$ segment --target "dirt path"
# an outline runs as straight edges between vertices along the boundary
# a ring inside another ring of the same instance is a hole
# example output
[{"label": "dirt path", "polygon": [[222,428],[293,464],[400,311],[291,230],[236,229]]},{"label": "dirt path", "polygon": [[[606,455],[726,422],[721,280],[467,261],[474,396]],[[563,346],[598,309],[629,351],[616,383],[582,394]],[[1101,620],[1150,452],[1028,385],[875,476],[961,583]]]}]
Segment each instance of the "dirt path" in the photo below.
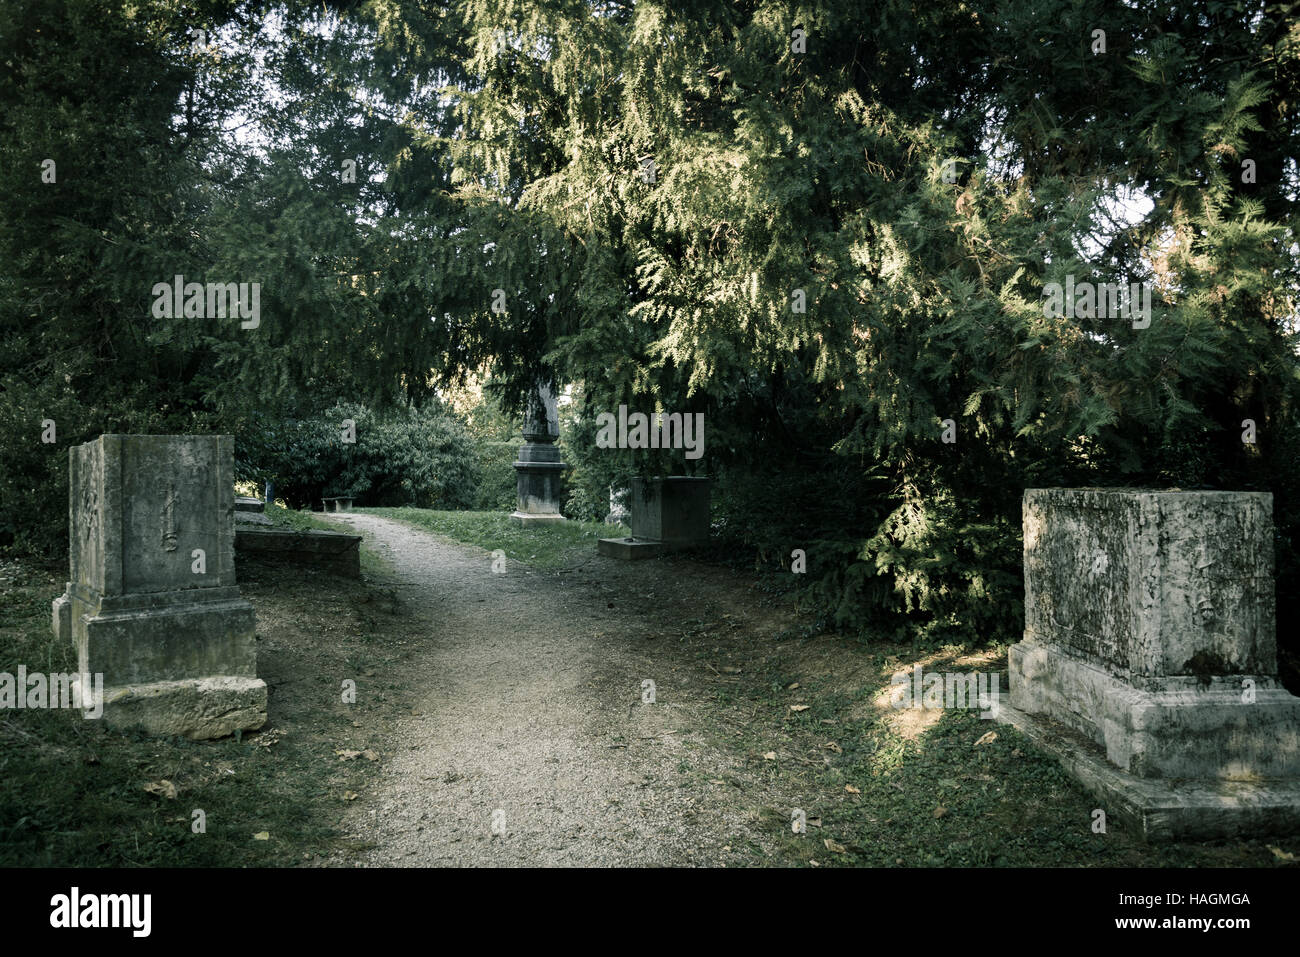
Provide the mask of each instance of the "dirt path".
[{"label": "dirt path", "polygon": [[[681,633],[682,621],[742,629],[747,601],[727,573],[682,562],[623,563],[597,556],[568,572],[539,572],[515,562],[494,575],[490,553],[375,516],[356,513],[337,517],[369,537],[371,546],[390,562],[405,612],[418,617],[425,636],[409,665],[421,686],[413,713],[398,719],[371,792],[351,808],[344,822],[354,840],[371,850],[337,856],[331,863],[368,866],[423,865],[676,865],[725,863],[739,841],[768,844],[738,795],[744,771],[695,732],[713,709],[695,674],[702,669]],[[655,681],[655,703],[642,703],[642,681]],[[656,631],[656,623],[675,626],[674,635]]]}]

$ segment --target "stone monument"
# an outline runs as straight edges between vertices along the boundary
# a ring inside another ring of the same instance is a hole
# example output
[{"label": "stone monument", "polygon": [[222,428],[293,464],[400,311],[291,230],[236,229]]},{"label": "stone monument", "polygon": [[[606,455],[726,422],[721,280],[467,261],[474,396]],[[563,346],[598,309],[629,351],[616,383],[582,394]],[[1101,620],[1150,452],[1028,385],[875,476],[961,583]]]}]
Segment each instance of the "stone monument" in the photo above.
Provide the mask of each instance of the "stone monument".
[{"label": "stone monument", "polygon": [[664,551],[686,548],[706,543],[710,533],[710,479],[706,477],[680,476],[632,478],[629,496],[631,537],[598,539],[597,546],[598,554],[626,560],[654,557]]},{"label": "stone monument", "polygon": [[1272,496],[1268,493],[1115,489],[1029,489],[1023,499],[1025,634],[1009,651],[1010,704],[999,715],[1060,756],[1067,767],[1109,806],[1153,837],[1209,837],[1290,830],[1300,826],[1300,700],[1286,691],[1277,680],[1273,578]]},{"label": "stone monument", "polygon": [[524,525],[564,522],[565,518],[560,512],[560,486],[562,474],[567,467],[562,461],[559,450],[554,444],[559,435],[556,397],[550,388],[543,384],[537,387],[526,411],[523,435],[526,444],[520,448],[518,460],[513,463],[517,473],[517,509],[510,515],[513,520]]},{"label": "stone monument", "polygon": [[103,720],[117,727],[139,726],[152,733],[207,739],[260,727],[266,720],[267,688],[256,675],[255,612],[238,594],[234,562],[233,439],[229,436],[107,435],[70,449],[69,516],[70,577],[65,594],[53,602],[55,634],[76,644],[80,674],[103,674]]}]

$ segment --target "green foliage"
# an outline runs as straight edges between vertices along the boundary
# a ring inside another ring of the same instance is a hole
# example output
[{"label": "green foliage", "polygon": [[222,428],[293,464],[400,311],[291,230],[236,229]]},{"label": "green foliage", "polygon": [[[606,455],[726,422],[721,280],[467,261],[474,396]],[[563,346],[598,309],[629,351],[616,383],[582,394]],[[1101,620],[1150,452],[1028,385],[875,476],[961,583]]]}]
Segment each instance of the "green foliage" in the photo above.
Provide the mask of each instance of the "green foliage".
[{"label": "green foliage", "polygon": [[[1017,631],[1018,501],[1024,487],[1049,484],[1212,485],[1274,492],[1279,584],[1298,582],[1300,367],[1297,363],[1300,29],[1283,5],[1197,0],[1170,9],[1058,0],[859,4],[841,0],[617,4],[579,0],[473,0],[436,6],[390,2],[330,5],[210,3],[198,19],[172,2],[86,4],[22,0],[0,10],[0,327],[3,336],[0,547],[34,549],[58,540],[62,450],[32,447],[41,416],[60,416],[60,444],[110,429],[279,433],[296,452],[302,496],[345,487],[380,501],[495,502],[505,483],[488,493],[404,449],[409,426],[376,424],[369,449],[340,450],[315,417],[330,396],[353,395],[373,409],[427,399],[490,366],[501,407],[480,424],[493,440],[538,378],[581,386],[564,438],[571,514],[598,517],[611,485],[638,473],[696,469],[714,474],[728,533],[783,555],[808,540],[812,594],[840,625],[937,635]],[[705,413],[705,460],[594,448],[594,413],[619,407]],[[148,290],[171,275],[263,283],[262,326],[151,317]],[[1042,288],[1067,277],[1151,285],[1152,323],[1044,316]],[[829,529],[804,481],[810,471],[855,504],[852,521]],[[759,529],[743,527],[769,511],[744,483],[751,472],[792,493]],[[1279,587],[1281,634],[1300,619],[1300,589]],[[184,36],[195,25],[218,30],[215,50],[194,52]],[[57,187],[39,181],[44,156],[60,160]],[[226,132],[248,116],[258,148]],[[1089,49],[1096,25],[1107,28],[1107,52]],[[1240,441],[1243,419],[1257,423],[1257,445]],[[791,48],[794,26],[807,33],[807,51]],[[938,441],[949,418],[958,442]]]},{"label": "green foliage", "polygon": [[507,441],[491,441],[481,440],[474,443],[474,457],[479,478],[475,498],[470,508],[477,510],[500,511],[510,512],[514,510],[517,500],[517,474],[513,466],[523,440]]},{"label": "green foliage", "polygon": [[[409,505],[424,507],[470,508],[479,494],[479,470],[474,448],[460,422],[435,405],[419,411],[407,408],[379,414],[357,403],[339,403],[318,416],[301,419],[283,419],[254,415],[236,438],[236,476],[240,479],[275,481],[277,494],[294,507],[315,506],[323,496],[351,495],[360,503],[381,506]],[[345,420],[351,420],[355,430],[355,443],[345,442]]]}]

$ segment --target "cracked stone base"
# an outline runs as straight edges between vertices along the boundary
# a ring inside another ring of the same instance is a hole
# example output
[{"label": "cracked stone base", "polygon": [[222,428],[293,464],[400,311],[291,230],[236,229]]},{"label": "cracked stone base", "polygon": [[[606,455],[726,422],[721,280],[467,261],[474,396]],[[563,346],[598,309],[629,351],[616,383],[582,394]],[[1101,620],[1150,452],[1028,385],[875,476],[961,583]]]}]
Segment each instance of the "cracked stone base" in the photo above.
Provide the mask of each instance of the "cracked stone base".
[{"label": "cracked stone base", "polygon": [[1040,748],[1058,757],[1064,768],[1101,802],[1100,807],[1111,817],[1117,817],[1139,830],[1149,840],[1193,839],[1218,839],[1300,833],[1300,780],[1216,781],[1140,778],[1110,765],[1100,747],[1076,732],[1042,716],[1030,715],[1002,702],[995,719],[1016,728]]},{"label": "cracked stone base", "polygon": [[267,687],[263,680],[255,678],[221,676],[206,678],[159,682],[104,689],[104,708],[102,720],[115,729],[141,728],[152,734],[181,736],[197,740],[224,737],[240,730],[250,731],[263,727],[267,718]]}]

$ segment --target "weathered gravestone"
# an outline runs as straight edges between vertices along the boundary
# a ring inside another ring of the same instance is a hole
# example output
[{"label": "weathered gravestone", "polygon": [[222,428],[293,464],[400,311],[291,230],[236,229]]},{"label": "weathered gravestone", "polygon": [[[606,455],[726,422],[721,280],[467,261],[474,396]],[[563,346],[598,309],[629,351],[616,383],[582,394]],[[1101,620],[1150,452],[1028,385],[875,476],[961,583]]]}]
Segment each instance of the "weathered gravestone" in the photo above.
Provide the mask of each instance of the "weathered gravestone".
[{"label": "weathered gravestone", "polygon": [[76,643],[81,674],[103,674],[103,720],[118,727],[139,726],[151,732],[205,739],[260,727],[266,720],[267,688],[256,675],[255,613],[236,587],[234,559],[233,442],[230,436],[106,435],[70,450],[70,577],[65,594],[54,601],[54,627],[59,637]]},{"label": "weathered gravestone", "polygon": [[1290,830],[1300,825],[1300,702],[1277,681],[1273,576],[1272,496],[1266,493],[1113,489],[1030,489],[1023,496],[1025,635],[1009,652],[1010,708],[999,709],[1001,716],[1062,756],[1067,767],[1120,815],[1134,821],[1150,836],[1225,836],[1247,832]]},{"label": "weathered gravestone", "polygon": [[686,548],[706,543],[710,533],[710,479],[706,477],[670,476],[649,478],[632,478],[629,492],[631,537],[598,539],[598,554],[628,560],[652,557],[667,549]]}]

